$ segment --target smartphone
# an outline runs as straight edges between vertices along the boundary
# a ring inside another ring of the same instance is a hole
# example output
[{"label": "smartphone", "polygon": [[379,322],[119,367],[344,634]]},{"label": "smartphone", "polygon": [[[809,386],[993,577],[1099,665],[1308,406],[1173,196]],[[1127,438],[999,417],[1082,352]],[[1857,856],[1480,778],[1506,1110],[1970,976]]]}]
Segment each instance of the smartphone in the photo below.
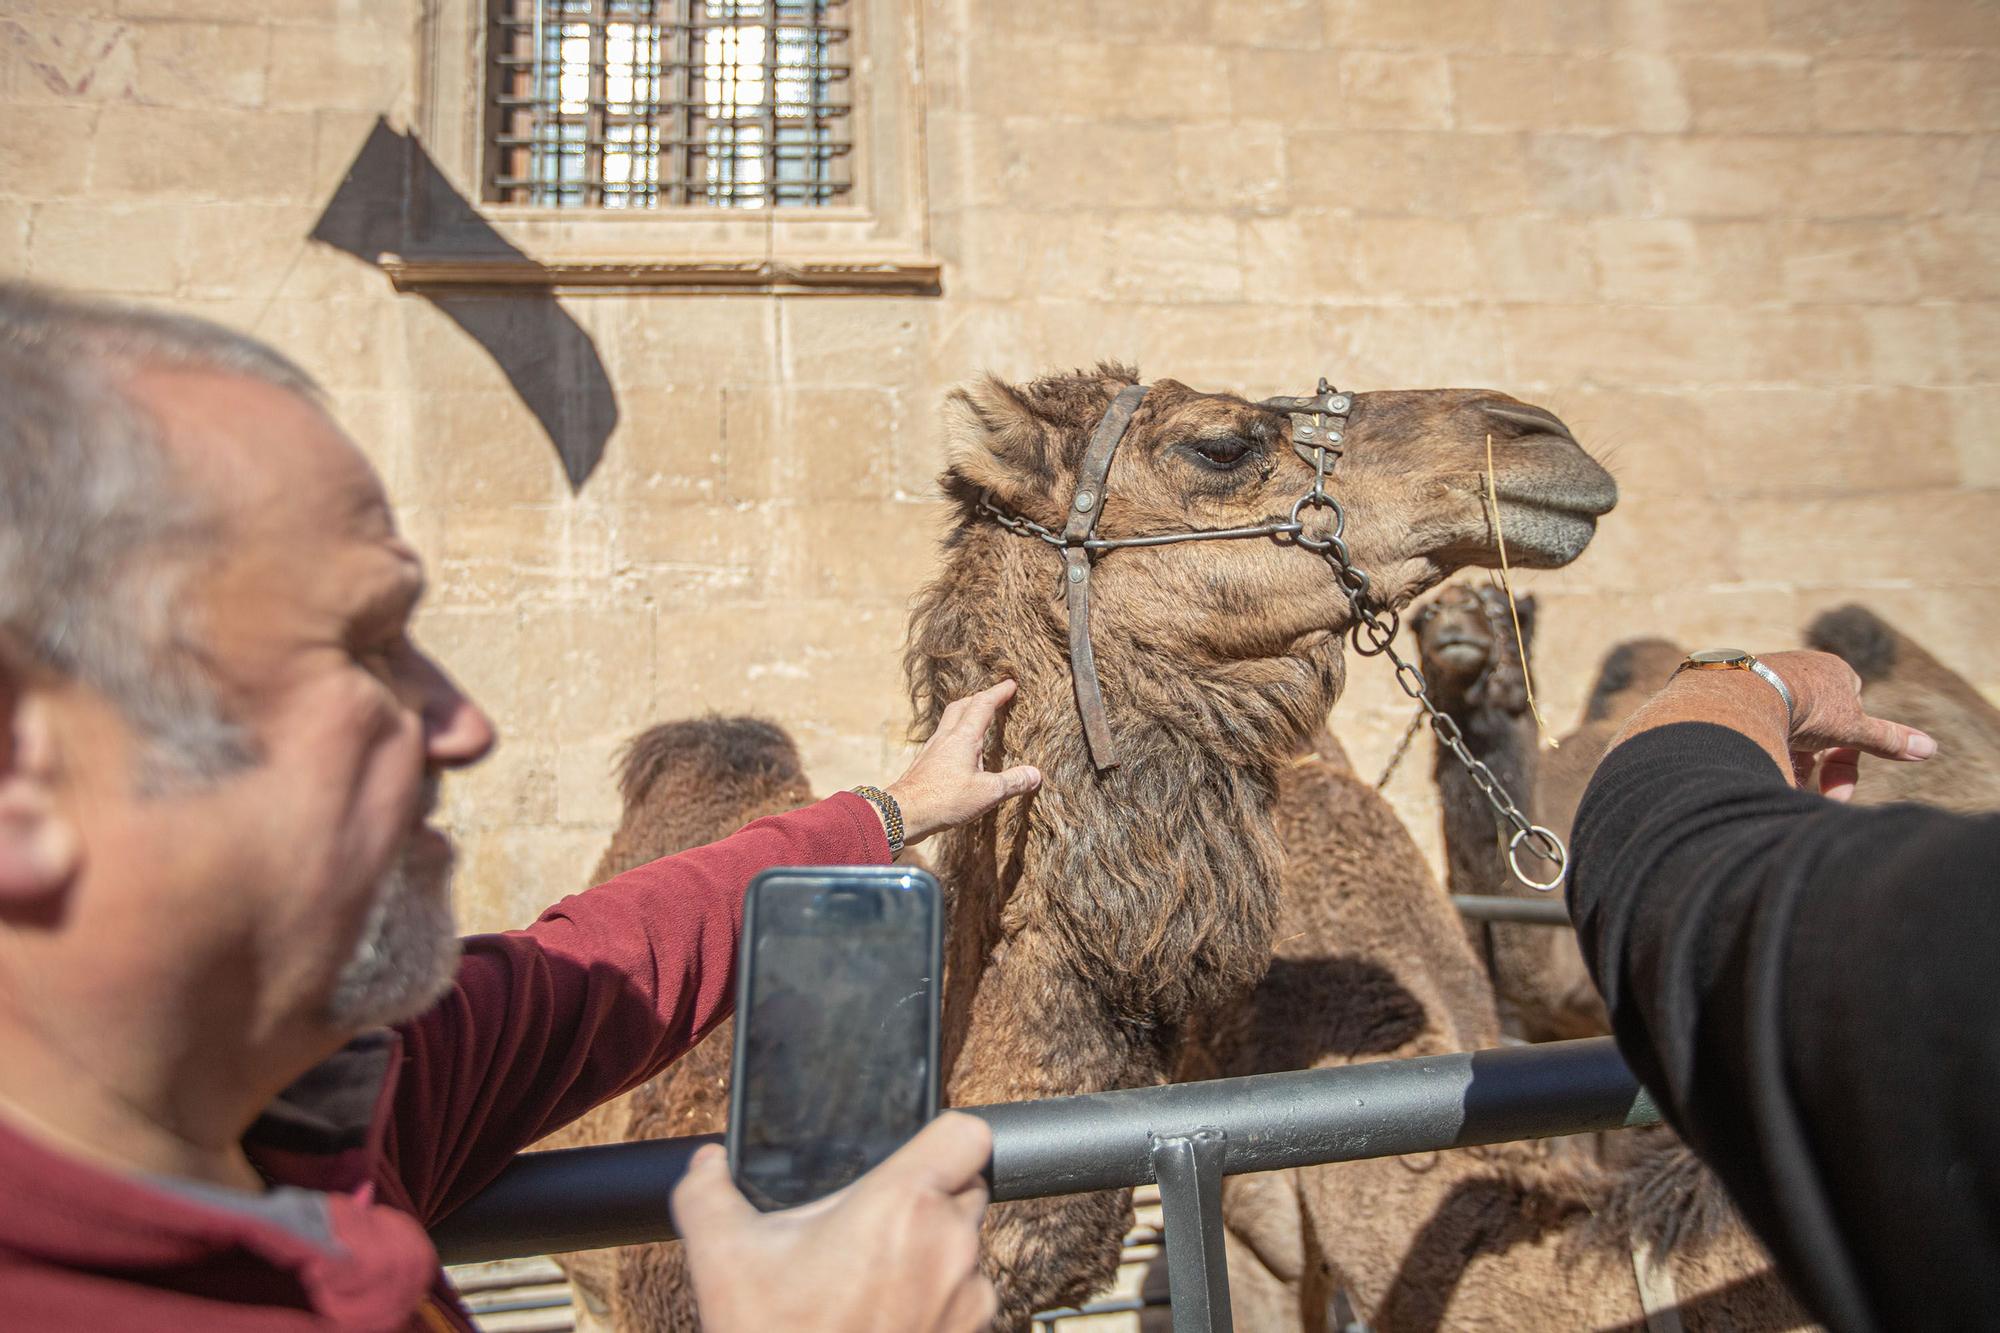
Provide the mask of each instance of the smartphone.
[{"label": "smartphone", "polygon": [[767,869],[751,882],[745,900],[727,1130],[729,1163],[738,1188],[765,1212],[810,1202],[844,1187],[889,1156],[938,1113],[943,910],[937,881],[924,869],[893,867]]}]

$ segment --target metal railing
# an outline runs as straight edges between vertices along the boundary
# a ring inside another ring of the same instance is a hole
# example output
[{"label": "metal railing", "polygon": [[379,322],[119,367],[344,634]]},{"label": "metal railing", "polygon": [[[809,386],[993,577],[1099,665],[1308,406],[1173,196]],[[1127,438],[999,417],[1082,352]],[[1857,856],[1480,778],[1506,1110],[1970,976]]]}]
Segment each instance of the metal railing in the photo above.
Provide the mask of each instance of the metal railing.
[{"label": "metal railing", "polygon": [[[1159,1183],[1175,1333],[1224,1333],[1231,1328],[1221,1226],[1220,1183],[1223,1176],[1655,1124],[1659,1114],[1607,1037],[966,1108],[987,1121],[993,1133],[992,1185],[996,1202]],[[525,1154],[432,1232],[444,1262],[461,1263],[660,1241],[675,1236],[667,1200],[695,1149],[720,1137],[711,1135]]]}]

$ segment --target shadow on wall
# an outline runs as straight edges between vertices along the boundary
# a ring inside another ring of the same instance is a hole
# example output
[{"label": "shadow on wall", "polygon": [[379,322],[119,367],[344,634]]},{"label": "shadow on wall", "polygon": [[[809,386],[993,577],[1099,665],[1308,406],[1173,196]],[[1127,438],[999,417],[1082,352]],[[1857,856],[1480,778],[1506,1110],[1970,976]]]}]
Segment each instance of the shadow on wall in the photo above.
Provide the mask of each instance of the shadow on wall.
[{"label": "shadow on wall", "polygon": [[[541,425],[559,457],[572,493],[578,492],[599,463],[619,416],[616,397],[600,353],[589,333],[547,292],[539,289],[523,293],[423,295],[487,352]],[[445,177],[418,141],[379,119],[309,236],[379,268],[385,256],[404,253],[412,214],[425,218],[426,231],[449,236],[479,257],[522,256]]]}]

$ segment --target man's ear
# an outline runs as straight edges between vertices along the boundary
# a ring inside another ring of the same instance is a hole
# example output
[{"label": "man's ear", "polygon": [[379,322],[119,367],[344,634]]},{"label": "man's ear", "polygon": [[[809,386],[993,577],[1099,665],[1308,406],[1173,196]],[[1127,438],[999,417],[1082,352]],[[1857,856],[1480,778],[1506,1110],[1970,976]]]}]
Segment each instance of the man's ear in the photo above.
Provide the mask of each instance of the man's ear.
[{"label": "man's ear", "polygon": [[75,827],[56,799],[57,748],[51,700],[46,692],[33,688],[5,657],[0,655],[0,915],[16,908],[46,904],[74,879],[81,863],[81,847]]},{"label": "man's ear", "polygon": [[1049,433],[1020,392],[996,377],[989,376],[954,390],[945,401],[945,429],[950,469],[980,489],[992,491],[995,496],[1018,504],[1029,494],[1045,494],[1055,480]]}]

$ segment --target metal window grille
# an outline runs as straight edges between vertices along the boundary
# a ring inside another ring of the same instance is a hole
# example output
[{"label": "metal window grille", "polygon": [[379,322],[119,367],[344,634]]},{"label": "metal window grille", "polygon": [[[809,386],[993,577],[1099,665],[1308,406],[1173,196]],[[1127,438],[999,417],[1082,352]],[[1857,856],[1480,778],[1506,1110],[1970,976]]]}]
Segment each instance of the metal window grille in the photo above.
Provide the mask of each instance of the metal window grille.
[{"label": "metal window grille", "polygon": [[560,208],[821,207],[842,202],[852,192],[852,77],[849,0],[491,0],[487,192],[493,202]]}]

